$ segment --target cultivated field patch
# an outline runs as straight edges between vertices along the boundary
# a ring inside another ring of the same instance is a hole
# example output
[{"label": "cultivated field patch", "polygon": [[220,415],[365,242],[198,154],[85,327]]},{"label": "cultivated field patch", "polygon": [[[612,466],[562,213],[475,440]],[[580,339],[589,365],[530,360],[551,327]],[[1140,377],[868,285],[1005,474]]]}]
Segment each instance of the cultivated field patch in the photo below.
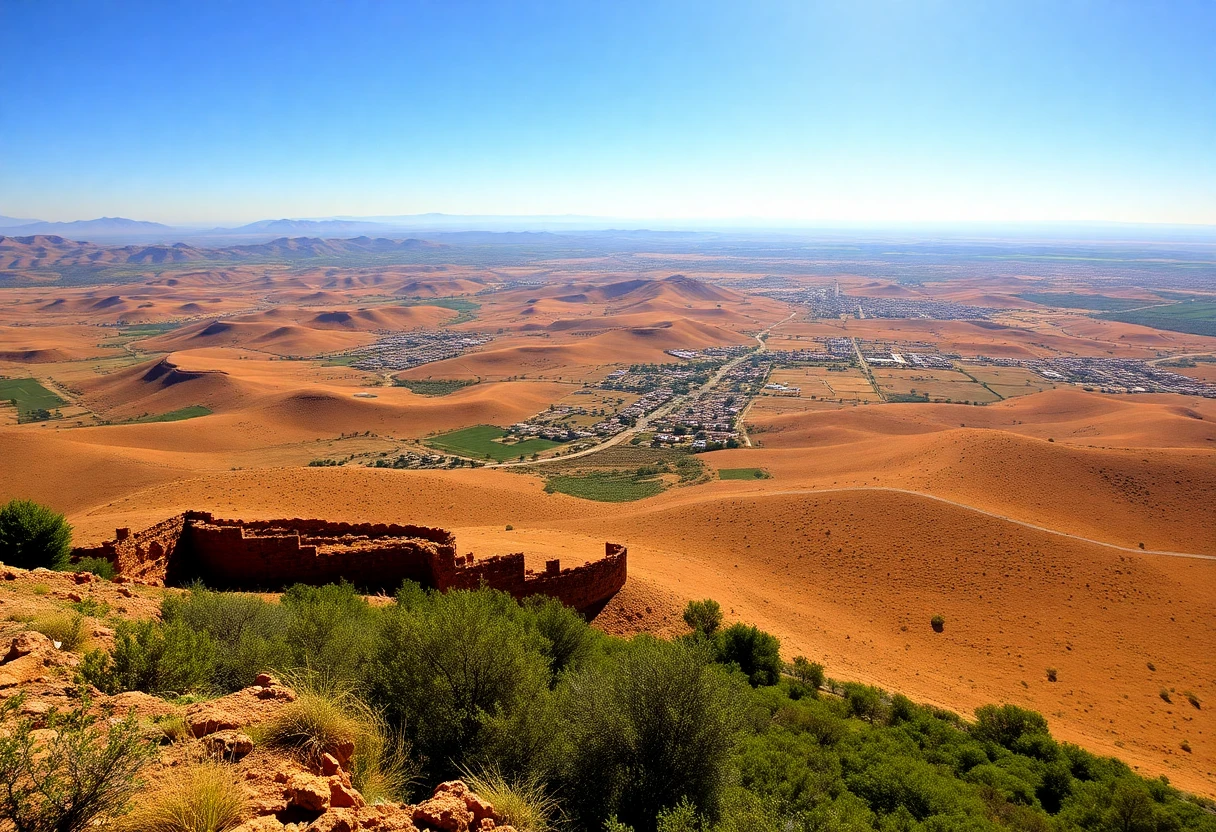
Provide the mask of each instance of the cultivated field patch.
[{"label": "cultivated field patch", "polygon": [[824,399],[840,401],[871,401],[876,402],[880,400],[869,381],[858,369],[851,367],[841,369],[814,366],[789,369],[773,369],[767,383],[781,385],[789,390],[762,390],[761,395],[765,397],[811,399]]},{"label": "cultivated field patch", "polygon": [[874,378],[884,393],[909,401],[924,397],[931,401],[970,402],[984,403],[998,401],[1000,397],[958,370],[898,369],[874,369]]},{"label": "cultivated field patch", "polygon": [[500,462],[547,451],[553,448],[558,447],[560,443],[542,439],[529,439],[519,442],[499,442],[509,435],[502,428],[488,425],[480,425],[439,435],[426,440],[430,447],[464,456],[480,459],[488,458]]},{"label": "cultivated field patch", "polygon": [[19,421],[32,421],[42,413],[66,404],[64,400],[32,378],[0,378],[0,401],[7,402],[17,407]]}]

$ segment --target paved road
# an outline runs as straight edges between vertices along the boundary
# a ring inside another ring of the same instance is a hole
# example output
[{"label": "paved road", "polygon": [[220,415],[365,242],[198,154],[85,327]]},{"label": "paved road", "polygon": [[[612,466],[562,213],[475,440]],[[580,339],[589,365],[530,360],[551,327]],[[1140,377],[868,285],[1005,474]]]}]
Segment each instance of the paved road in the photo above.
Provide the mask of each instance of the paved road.
[{"label": "paved road", "polygon": [[1035,524],[928,493],[891,487],[875,486],[857,486],[816,489],[791,489],[771,491],[759,491],[738,493],[740,497],[755,497],[828,494],[833,493],[873,491],[895,493],[919,497],[935,501],[1035,530],[1099,546],[1139,555],[1156,555],[1216,561],[1216,555],[1210,555],[1162,550],[1152,550],[1128,547],[1065,532]]},{"label": "paved road", "polygon": [[692,390],[686,396],[677,396],[669,402],[638,420],[635,426],[612,437],[586,450],[547,459],[506,462],[483,466],[487,468],[498,468],[542,465],[558,461],[564,461],[590,455],[616,445],[645,430],[651,423],[682,403],[693,400],[700,395],[716,386],[724,375],[739,364],[756,354],[764,352],[767,348],[764,338],[773,328],[795,317],[798,312],[794,312],[787,317],[771,325],[754,336],[758,345],[757,349],[747,353],[725,364],[704,384]]}]

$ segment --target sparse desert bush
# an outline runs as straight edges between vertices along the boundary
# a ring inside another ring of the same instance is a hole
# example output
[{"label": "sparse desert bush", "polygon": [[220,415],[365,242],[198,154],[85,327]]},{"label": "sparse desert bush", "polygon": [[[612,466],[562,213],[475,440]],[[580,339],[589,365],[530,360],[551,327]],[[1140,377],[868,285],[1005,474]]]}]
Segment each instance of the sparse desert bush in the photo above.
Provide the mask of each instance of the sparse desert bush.
[{"label": "sparse desert bush", "polygon": [[60,649],[68,651],[73,651],[79,648],[85,643],[86,639],[82,616],[63,613],[58,613],[35,618],[32,624],[32,629],[59,643]]},{"label": "sparse desert bush", "polygon": [[110,613],[110,607],[108,603],[104,601],[98,601],[91,596],[86,596],[80,601],[70,604],[71,608],[75,610],[82,615],[98,618],[102,618],[106,616]]},{"label": "sparse desert bush", "polygon": [[71,528],[64,516],[43,505],[27,500],[12,500],[0,509],[0,562],[26,569],[41,567],[59,569],[67,563],[71,545]]},{"label": "sparse desert bush", "polygon": [[1165,688],[1161,688],[1159,691],[1159,697],[1167,703],[1172,703],[1171,695],[1169,690]]},{"label": "sparse desert bush", "polygon": [[76,562],[68,564],[65,568],[70,571],[83,572],[90,572],[106,580],[112,580],[116,574],[115,566],[109,560],[99,557],[85,557]]},{"label": "sparse desert bush", "polygon": [[1188,741],[1184,739],[1180,743],[1180,749],[1187,753],[1192,753],[1192,749]]},{"label": "sparse desert bush", "polygon": [[244,790],[234,768],[216,762],[200,762],[176,772],[155,788],[142,795],[135,808],[122,822],[123,832],[224,832],[238,825],[248,802]]},{"label": "sparse desert bush", "polygon": [[46,730],[38,731],[30,718],[18,717],[24,697],[12,696],[0,706],[0,723],[6,723],[6,730],[0,733],[0,818],[8,821],[17,832],[81,832],[115,818],[122,813],[138,787],[138,774],[150,759],[155,747],[144,738],[135,717],[112,720],[112,711],[93,712],[93,703],[86,690],[81,690],[79,704],[70,711],[52,711],[43,718]]},{"label": "sparse desert bush", "polygon": [[1046,668],[1046,676],[1049,682],[1056,682],[1058,677],[1058,672],[1056,668]]},{"label": "sparse desert bush", "polygon": [[931,626],[934,631],[939,633],[943,632],[944,628],[945,620],[944,616],[938,614],[931,617]]},{"label": "sparse desert bush", "polygon": [[1192,706],[1197,709],[1201,709],[1201,704],[1196,694],[1190,691],[1185,691],[1183,695]]},{"label": "sparse desert bush", "polygon": [[552,832],[559,808],[557,803],[547,792],[538,778],[529,777],[510,782],[493,767],[480,773],[466,772],[464,779],[469,788],[491,804],[504,822],[516,828],[520,832]]}]

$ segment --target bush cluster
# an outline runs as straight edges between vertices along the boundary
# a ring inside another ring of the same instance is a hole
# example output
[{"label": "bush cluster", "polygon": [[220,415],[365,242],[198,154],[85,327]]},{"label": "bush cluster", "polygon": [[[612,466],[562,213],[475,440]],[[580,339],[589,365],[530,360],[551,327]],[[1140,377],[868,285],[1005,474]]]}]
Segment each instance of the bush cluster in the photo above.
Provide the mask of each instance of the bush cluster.
[{"label": "bush cluster", "polygon": [[375,793],[397,794],[411,777],[422,794],[446,778],[473,777],[510,803],[521,823],[581,832],[691,832],[905,830],[1190,830],[1216,832],[1216,815],[1161,780],[1143,780],[1125,765],[1052,740],[1042,715],[1009,705],[981,707],[973,723],[870,686],[827,680],[822,666],[801,657],[783,666],[776,637],[744,624],[723,627],[721,607],[711,601],[695,602],[685,611],[691,634],[671,641],[642,636],[627,640],[603,636],[553,599],[521,602],[489,589],[434,594],[407,582],[389,605],[371,605],[350,586],[293,587],[276,603],[253,596],[196,589],[163,602],[162,621],[122,625],[112,651],[87,654],[82,673],[102,690],[138,689],[157,693],[222,692],[247,686],[261,670],[281,672],[304,692],[298,708],[267,729],[266,740],[309,755],[326,743],[353,740],[368,770],[361,782]]}]

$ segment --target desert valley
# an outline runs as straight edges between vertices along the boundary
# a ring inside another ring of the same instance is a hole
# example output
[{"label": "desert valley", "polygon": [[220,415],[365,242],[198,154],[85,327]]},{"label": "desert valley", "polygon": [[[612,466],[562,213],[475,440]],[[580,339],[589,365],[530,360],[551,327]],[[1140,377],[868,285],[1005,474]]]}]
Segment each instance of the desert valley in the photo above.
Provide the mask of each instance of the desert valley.
[{"label": "desert valley", "polygon": [[727,616],[778,635],[785,659],[804,654],[839,679],[874,684],[961,714],[995,701],[1041,711],[1054,735],[1202,796],[1216,797],[1216,260],[1203,244],[868,240],[847,246],[821,239],[598,232],[594,234],[438,233],[408,240],[286,238],[245,246],[95,244],[42,235],[0,237],[0,497],[36,500],[68,515],[76,546],[91,546],[191,510],[249,521],[286,518],[441,527],[478,558],[517,553],[538,576],[553,559],[568,567],[601,558],[606,540],[629,547],[628,580],[594,615],[593,625],[609,633],[679,635],[687,601],[713,597]]}]

